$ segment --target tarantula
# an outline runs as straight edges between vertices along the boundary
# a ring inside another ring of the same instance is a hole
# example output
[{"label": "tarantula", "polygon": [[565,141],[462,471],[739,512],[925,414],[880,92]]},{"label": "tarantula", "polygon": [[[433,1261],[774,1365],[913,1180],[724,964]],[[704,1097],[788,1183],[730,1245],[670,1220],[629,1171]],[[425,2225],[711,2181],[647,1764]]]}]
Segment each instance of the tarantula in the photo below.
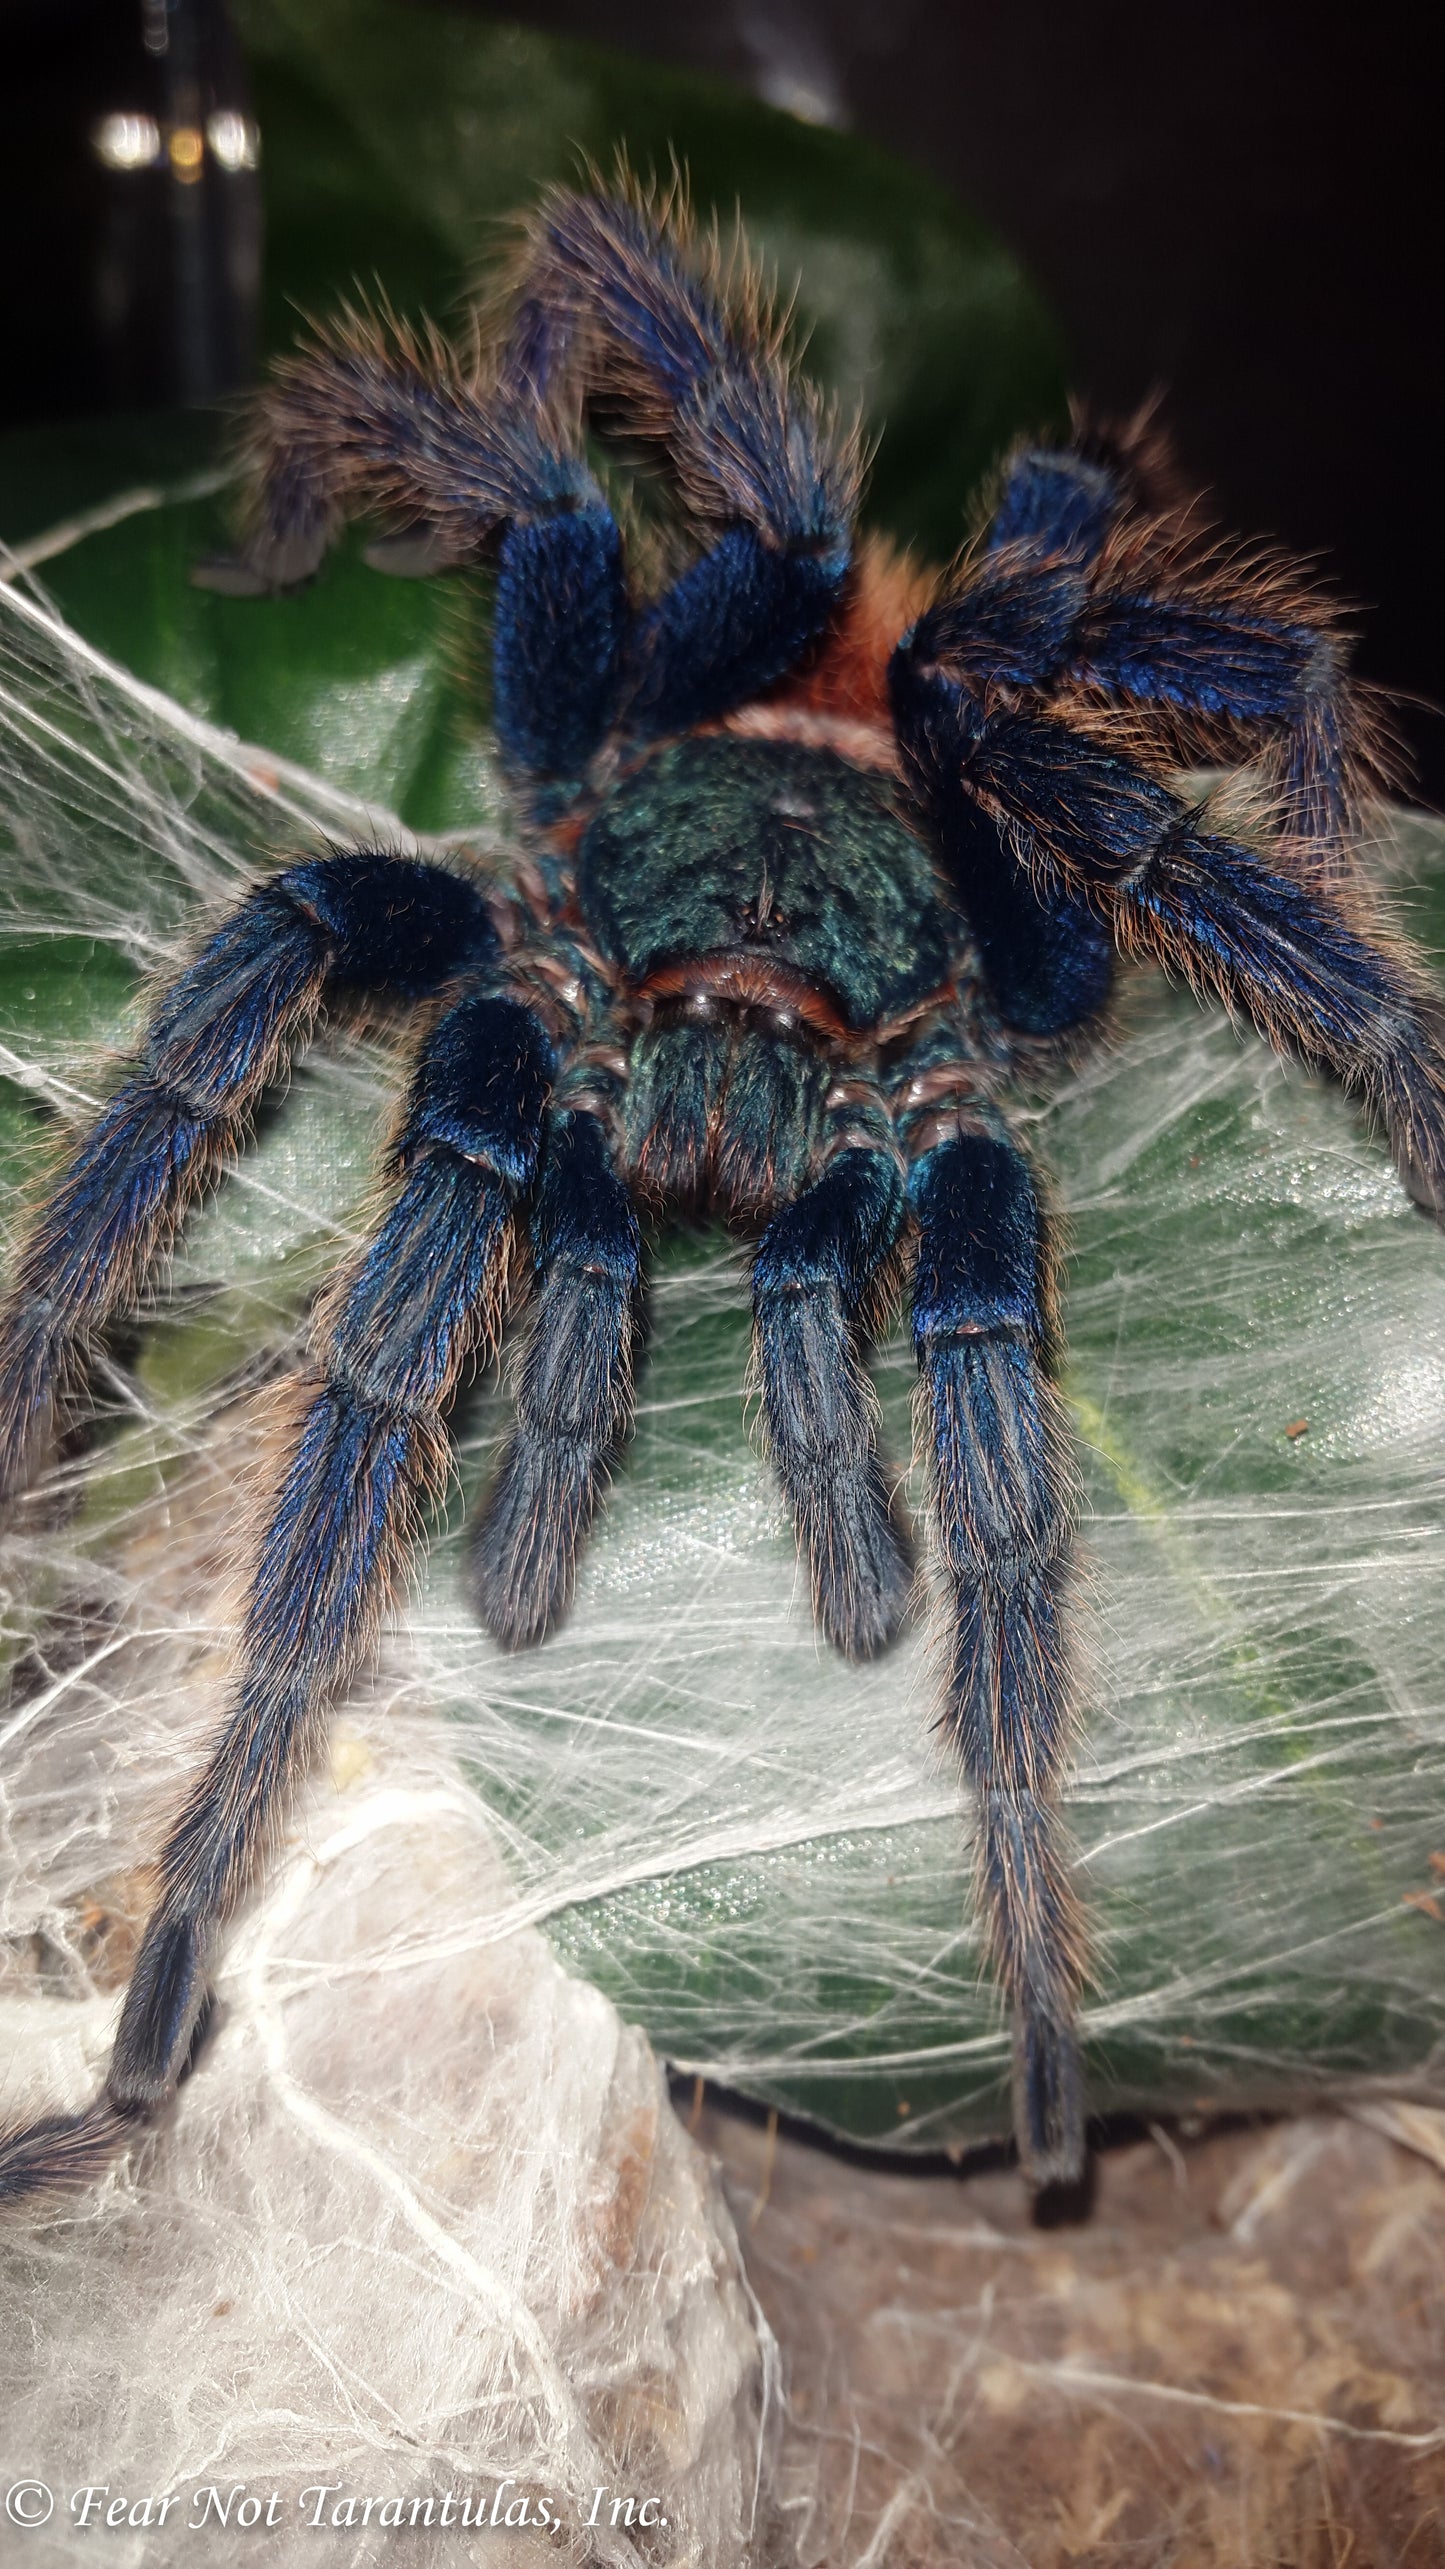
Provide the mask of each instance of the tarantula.
[{"label": "tarantula", "polygon": [[[498,881],[368,848],[295,862],[257,885],[157,999],[145,1042],[22,1246],[0,1338],[0,1483],[13,1491],[72,1402],[94,1333],[126,1307],[328,994],[388,992],[426,1011],[378,1226],[318,1305],[293,1439],[259,1546],[225,1723],[158,1856],[158,1887],[99,2099],[11,2135],[0,2149],[0,2194],[81,2182],[165,2102],[189,2060],[217,1946],[336,1694],[367,1648],[414,1522],[445,1474],[444,1408],[466,1365],[497,1338],[512,1243],[529,1235],[534,1313],[517,1374],[515,1423],[474,1541],[480,1613],[504,1644],[537,1641],[564,1604],[600,1483],[627,1430],[643,1200],[712,1205],[749,1235],[761,1409],[828,1640],[857,1656],[887,1644],[910,1591],[909,1548],[876,1441],[864,1353],[908,1258],[945,1640],[942,1716],[975,1794],[979,1892],[1013,2021],[1017,2144],[1035,2185],[1078,2176],[1084,2112],[1074,2015],[1086,1954],[1057,1800],[1070,1723],[1070,1445],[1052,1377],[1054,1262],[1037,1184],[1007,1121],[1006,1100],[1102,1026],[1119,954],[1159,959],[1370,1100],[1420,1201],[1445,1202],[1445,1070],[1438,1006],[1403,949],[1376,927],[1358,847],[1372,752],[1333,612],[1289,564],[1211,545],[1138,434],[1015,450],[973,547],[943,576],[855,538],[860,449],[792,368],[755,276],[694,236],[680,207],[620,186],[544,198],[498,319],[463,348],[354,312],[280,364],[252,416],[243,550],[205,576],[242,593],[279,591],[312,576],[344,519],[379,516],[395,568],[495,563],[495,723],[517,802],[516,856]],[[670,467],[691,554],[651,596],[631,584],[619,525],[589,462],[589,433]],[[1251,757],[1251,826],[1176,790],[1182,763]]]}]

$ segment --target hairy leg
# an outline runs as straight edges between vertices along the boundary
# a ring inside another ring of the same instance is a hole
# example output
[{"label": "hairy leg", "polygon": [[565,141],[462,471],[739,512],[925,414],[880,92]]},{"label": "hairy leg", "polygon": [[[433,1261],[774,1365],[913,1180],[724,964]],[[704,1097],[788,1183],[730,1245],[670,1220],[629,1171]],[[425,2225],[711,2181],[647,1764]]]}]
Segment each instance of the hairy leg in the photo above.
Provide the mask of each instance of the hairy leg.
[{"label": "hairy leg", "polygon": [[487,371],[432,331],[415,332],[385,316],[350,314],[275,366],[270,384],[253,405],[244,456],[247,495],[240,554],[198,565],[193,577],[230,595],[263,595],[311,578],[344,522],[375,514],[394,531],[376,552],[381,567],[430,572],[497,557],[495,721],[504,753],[519,767],[547,776],[578,776],[615,718],[627,609],[620,533],[585,458],[580,400],[562,365],[542,365],[540,343],[503,347]]},{"label": "hairy leg", "polygon": [[907,1598],[911,1570],[876,1449],[872,1394],[860,1357],[857,1332],[900,1234],[905,1190],[896,1152],[854,1147],[838,1152],[817,1180],[769,1222],[753,1266],[755,1352],[770,1449],[811,1568],[815,1613],[827,1638],[854,1658],[879,1650],[895,1631]]},{"label": "hairy leg", "polygon": [[1024,450],[1010,461],[982,559],[902,637],[888,671],[896,725],[916,789],[934,821],[950,880],[967,917],[992,996],[1005,1025],[1036,1038],[1068,1033],[1104,1009],[1112,988],[1116,953],[1107,926],[1075,889],[1018,865],[990,815],[967,790],[958,766],[953,693],[960,678],[1032,689],[1049,684],[1066,661],[1089,596],[1090,576],[1121,502],[1115,477],[1070,451]]},{"label": "hairy leg", "polygon": [[304,1412],[262,1542],[244,1620],[232,1706],[213,1752],[159,1855],[160,1896],[144,1935],[101,2098],[80,2117],[51,2119],[0,2142],[0,2201],[86,2179],[135,2124],[166,2100],[184,2067],[204,2004],[218,1933],[247,1888],[293,1782],[312,1752],[331,1697],[367,1649],[417,1515],[445,1471],[444,1407],[475,1345],[495,1329],[513,1206],[535,1173],[553,1056],[538,1021],[514,999],[472,993],[444,1015],[420,1060],[397,1149],[402,1185],[375,1236],[323,1305],[314,1334]]},{"label": "hairy leg", "polygon": [[1068,1034],[1102,1012],[1112,992],[1117,958],[1111,929],[1088,899],[1055,876],[1018,864],[997,819],[970,793],[953,755],[951,699],[945,698],[943,724],[931,724],[925,691],[910,685],[906,707],[900,704],[899,731],[918,794],[934,823],[947,872],[968,923],[991,998],[1005,1026],[1037,1039]]},{"label": "hairy leg", "polygon": [[1011,459],[983,553],[910,636],[909,650],[920,669],[936,663],[980,684],[999,679],[1047,694],[1061,688],[1111,696],[1128,710],[1137,741],[1176,763],[1235,758],[1241,741],[1262,745],[1279,834],[1292,860],[1337,878],[1359,833],[1361,803],[1380,777],[1372,726],[1363,698],[1349,687],[1339,611],[1298,566],[1258,548],[1229,550],[1207,540],[1193,505],[1157,512],[1141,505],[1124,457],[1109,465],[1067,448],[1022,450]]},{"label": "hairy leg", "polygon": [[472,1560],[482,1618],[498,1639],[513,1647],[540,1639],[570,1595],[577,1557],[610,1457],[625,1434],[631,1407],[631,1352],[641,1244],[630,1197],[611,1165],[606,1135],[595,1115],[578,1110],[555,1118],[532,1223],[537,1286],[530,1333],[519,1376],[516,1424],[477,1529]]},{"label": "hairy leg", "polygon": [[1445,1214],[1445,1010],[1402,943],[1377,935],[1359,896],[1305,879],[1208,826],[1208,814],[1186,804],[1150,769],[1059,720],[1009,708],[988,712],[978,695],[937,669],[907,685],[916,739],[923,733],[929,758],[951,757],[958,786],[999,826],[1013,862],[1033,879],[1086,898],[1125,950],[1155,957],[1248,1016],[1273,1045],[1330,1068],[1380,1112],[1404,1180],[1422,1204]]},{"label": "hairy leg", "polygon": [[437,868],[378,854],[360,853],[302,863],[256,888],[159,999],[144,1044],[129,1077],[100,1113],[19,1253],[10,1291],[0,1315],[0,1499],[18,1491],[81,1378],[94,1337],[114,1314],[132,1306],[189,1204],[234,1152],[259,1093],[305,1037],[325,988],[359,987],[416,998],[492,961],[498,944],[487,910],[472,885]]},{"label": "hairy leg", "polygon": [[585,195],[556,190],[545,200],[532,229],[527,312],[570,313],[595,339],[594,384],[608,422],[661,447],[680,485],[684,506],[708,548],[652,607],[640,614],[629,644],[629,727],[655,734],[681,730],[725,712],[783,673],[820,630],[841,591],[851,557],[860,468],[856,437],[839,432],[810,388],[792,375],[757,280],[725,281],[717,258],[693,237],[678,206],[658,210],[625,193]]},{"label": "hairy leg", "polygon": [[1034,2185],[1076,2180],[1083,2162],[1083,2106],[1073,2008],[1082,1972],[1082,1937],[1056,1795],[1072,1717],[1072,1682],[1065,1624],[1073,1511],[1068,1441],[1060,1404],[1044,1368],[1043,1231],[1028,1166],[1009,1141],[977,1133],[938,1143],[914,1164],[908,1192],[920,1235],[913,1326],[921,1379],[921,1416],[931,1457],[937,1530],[950,1601],[945,1716],[976,1798],[979,1885],[998,1973],[1014,2010],[1015,2123],[1024,2171]]},{"label": "hairy leg", "polygon": [[[241,595],[280,589],[313,575],[341,524],[359,514],[380,514],[396,532],[379,556],[392,567],[430,571],[496,554],[495,717],[504,753],[534,776],[577,778],[615,720],[656,736],[720,714],[784,672],[822,628],[847,575],[858,475],[856,441],[837,435],[810,391],[793,382],[756,293],[733,307],[678,223],[629,198],[553,192],[536,220],[503,341],[483,358],[374,314],[353,314],[280,363],[254,409],[248,446],[249,506],[240,558],[201,566],[201,581]],[[589,394],[612,426],[663,444],[706,549],[650,608],[629,610],[618,529],[586,461],[582,419]]]}]

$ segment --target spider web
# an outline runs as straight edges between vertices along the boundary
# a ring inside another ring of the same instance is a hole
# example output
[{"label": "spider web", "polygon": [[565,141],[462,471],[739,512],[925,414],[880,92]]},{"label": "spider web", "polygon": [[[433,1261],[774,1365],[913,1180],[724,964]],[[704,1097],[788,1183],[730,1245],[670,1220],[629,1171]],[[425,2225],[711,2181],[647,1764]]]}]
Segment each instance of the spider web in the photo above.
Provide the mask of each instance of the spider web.
[{"label": "spider web", "polygon": [[[1007,2045],[970,1916],[965,1808],[931,1727],[927,1633],[857,1671],[817,1643],[779,1504],[742,1415],[748,1336],[740,1260],[715,1232],[658,1237],[639,1419],[563,1629],[538,1652],[506,1659],[478,1631],[466,1601],[462,1523],[505,1423],[497,1380],[479,1381],[458,1412],[459,1485],[370,1681],[350,1695],[276,1873],[225,1955],[218,2033],[144,2179],[171,2221],[173,2285],[229,2305],[201,2372],[179,2353],[162,2436],[137,2412],[130,2450],[193,2475],[274,2463],[277,2410],[329,2425],[294,2432],[316,2479],[358,2452],[469,2453],[577,2493],[629,2451],[668,2452],[698,2560],[735,2557],[750,2502],[766,2362],[729,2243],[627,2018],[677,2064],[903,2149],[954,2145],[1005,2127]],[[1083,1447],[1090,1679],[1071,1810],[1097,1942],[1098,1984],[1086,2014],[1096,2101],[1155,2113],[1293,2100],[1327,2086],[1424,2083],[1445,2010],[1439,1966],[1445,1594],[1445,1254],[1342,1099],[1152,977],[1138,978],[1117,1044],[1029,1122],[1068,1221],[1068,1392]],[[103,1425],[22,1510],[3,1554],[5,1646],[17,1677],[1,1792],[14,2090],[69,2103],[91,2091],[146,1898],[141,1868],[218,1708],[248,1467],[264,1439],[253,1394],[294,1352],[318,1280],[360,1235],[374,1150],[400,1071],[384,1042],[332,1037],[304,1064],[238,1176],[192,1225],[161,1298],[102,1381]],[[112,667],[17,582],[0,588],[1,1152],[15,1200],[102,1091],[107,1049],[131,1039],[136,987],[273,855],[324,836],[416,846],[391,817],[214,730]],[[51,2316],[75,2359],[155,2395],[154,2308],[99,2349],[94,2259],[136,2257],[144,2199],[124,2176],[99,2233],[88,2214],[41,2238]],[[254,2435],[217,2388],[278,2306],[291,2311],[295,2354]],[[606,2454],[596,2421],[619,2382],[651,2364],[669,2433],[625,2415]],[[911,1362],[900,1338],[877,1357],[887,1450],[906,1459]],[[420,2423],[405,2368],[461,2311],[466,2354],[429,2375]],[[1412,824],[1395,857],[1406,890],[1438,861],[1440,833]],[[403,2274],[416,2303],[379,2347],[364,2314]],[[368,2244],[323,2277],[304,2243],[356,2231]],[[669,2189],[683,2200],[677,2237],[647,2229]]]},{"label": "spider web", "polygon": [[[1095,2038],[1120,2037],[1119,2093],[1148,2106],[1180,2102],[1179,2036],[1187,2085],[1239,2101],[1251,2076],[1224,2027],[1254,2017],[1268,2077],[1403,2065],[1379,2023],[1344,2025],[1351,1982],[1432,2011],[1429,1926],[1401,1900],[1427,1888],[1440,1711],[1436,1648],[1445,1344],[1439,1244],[1344,1101],[1154,978],[1136,981],[1121,1041],[1030,1122],[1068,1222],[1068,1388],[1084,1451],[1093,1671],[1072,1812],[1101,1935]],[[670,1232],[652,1242],[651,1332],[637,1431],[584,1567],[575,1612],[540,1652],[507,1658],[479,1634],[465,1595],[462,1520],[506,1420],[496,1379],[478,1384],[458,1415],[460,1486],[386,1652],[379,1690],[441,1710],[491,1812],[513,1889],[495,1930],[545,1923],[656,2021],[683,2064],[825,2110],[834,2083],[849,2121],[875,2077],[900,2065],[938,2073],[948,2100],[896,2137],[915,2146],[998,2124],[1003,2041],[967,1914],[962,1797],[933,1737],[924,1632],[871,1669],[851,1670],[816,1642],[780,1506],[742,1415],[748,1332],[740,1259],[719,1234]],[[106,1071],[94,1035],[123,1040],[136,1019],[128,967],[156,968],[272,854],[324,834],[416,846],[393,817],[224,737],[121,674],[12,589],[6,597],[4,796],[14,841],[3,933],[78,990],[75,1030],[13,1030],[0,1062],[18,1088],[10,1147],[53,1155],[52,1126],[90,1113]],[[114,1582],[158,1504],[174,1531],[187,1471],[245,1443],[247,1382],[286,1361],[316,1282],[362,1235],[375,1147],[400,1075],[391,1050],[336,1039],[310,1058],[238,1176],[193,1224],[161,1307],[109,1383],[110,1432],[50,1485],[69,1513],[63,1534],[21,1540]],[[877,1362],[888,1451],[906,1459],[911,1358],[896,1337]]]},{"label": "spider web", "polygon": [[[392,2500],[402,2514],[343,2543],[348,2559],[393,2558],[414,2501],[497,2508],[488,2557],[554,2558],[547,2535],[505,2531],[520,2496],[581,2526],[599,2489],[650,2500],[667,2527],[640,2540],[604,2515],[589,2538],[599,2560],[740,2561],[757,2521],[762,2441],[775,2415],[773,2343],[742,2277],[730,2220],[706,2163],[681,2130],[647,2041],[524,1926],[446,1708],[404,1630],[373,1697],[348,1709],[262,1894],[231,1943],[206,2067],[188,2081],[185,2147],[149,2149],[90,2200],[10,2242],[3,2256],[14,2328],[0,2370],[7,2453],[63,2486],[181,2492],[169,2525],[106,2535],[126,2564],[183,2554],[198,2523],[209,2560],[253,2559],[256,2530],[204,2511],[280,2490],[284,2543],[313,2507]],[[134,1367],[103,1382],[110,1415],[92,1452],[60,1467],[2,1547],[0,1608],[13,1697],[1,1726],[5,1968],[0,1976],[6,2119],[93,2093],[146,1903],[145,1857],[208,1726],[235,1605],[236,1475],[258,1442],[247,1389],[293,1351],[311,1285],[359,1234],[357,1204],[396,1071],[388,1056],[342,1043],[320,1050],[244,1171],[197,1223]],[[12,1188],[95,1103],[111,1046],[134,1030],[133,973],[166,964],[198,916],[231,900],[266,853],[339,835],[406,844],[390,819],[220,734],[113,668],[18,586],[0,586],[0,827],[4,833],[0,1146]],[[61,2505],[34,2556],[66,2558],[83,2539]],[[56,996],[74,984],[86,994],[73,1035]]]}]

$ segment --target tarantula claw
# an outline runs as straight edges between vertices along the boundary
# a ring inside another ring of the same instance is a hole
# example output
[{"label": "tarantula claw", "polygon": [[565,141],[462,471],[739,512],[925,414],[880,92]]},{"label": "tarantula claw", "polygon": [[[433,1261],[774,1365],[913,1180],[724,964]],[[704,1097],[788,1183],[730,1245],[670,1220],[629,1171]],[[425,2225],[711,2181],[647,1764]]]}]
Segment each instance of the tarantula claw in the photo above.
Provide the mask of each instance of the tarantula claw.
[{"label": "tarantula claw", "polygon": [[453,541],[439,528],[418,524],[407,529],[375,537],[363,547],[362,558],[368,567],[387,576],[409,579],[432,577],[462,566],[467,556],[458,554]]},{"label": "tarantula claw", "polygon": [[326,548],[326,536],[309,533],[271,539],[264,545],[233,552],[218,552],[202,556],[192,563],[189,576],[192,587],[232,598],[249,599],[277,596],[306,585],[319,572]]}]

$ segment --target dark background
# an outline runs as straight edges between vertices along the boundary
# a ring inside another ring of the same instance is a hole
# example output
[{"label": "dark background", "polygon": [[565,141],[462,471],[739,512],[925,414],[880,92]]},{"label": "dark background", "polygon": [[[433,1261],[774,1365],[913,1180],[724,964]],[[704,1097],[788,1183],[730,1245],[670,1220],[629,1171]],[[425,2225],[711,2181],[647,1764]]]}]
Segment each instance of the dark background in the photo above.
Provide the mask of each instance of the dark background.
[{"label": "dark background", "polygon": [[[854,129],[925,165],[974,207],[1024,259],[1065,327],[1076,387],[1101,406],[1126,410],[1157,390],[1189,473],[1213,485],[1227,521],[1324,558],[1336,583],[1364,609],[1362,667],[1401,695],[1420,793],[1445,804],[1445,666],[1438,319],[1445,238],[1437,179],[1439,99],[1426,10],[1321,11],[1220,0],[1206,13],[1150,0],[716,0],[686,11],[677,0],[534,0],[499,14],[718,73],[781,107]],[[0,425],[221,389],[244,367],[245,314],[212,313],[203,363],[150,311],[96,313],[96,258],[124,270],[86,138],[94,114],[157,73],[140,43],[144,0],[0,0],[0,288],[9,361],[0,388]],[[219,5],[192,0],[198,76],[233,100],[245,87]],[[206,217],[225,231],[235,277],[246,271],[246,183]]]}]

